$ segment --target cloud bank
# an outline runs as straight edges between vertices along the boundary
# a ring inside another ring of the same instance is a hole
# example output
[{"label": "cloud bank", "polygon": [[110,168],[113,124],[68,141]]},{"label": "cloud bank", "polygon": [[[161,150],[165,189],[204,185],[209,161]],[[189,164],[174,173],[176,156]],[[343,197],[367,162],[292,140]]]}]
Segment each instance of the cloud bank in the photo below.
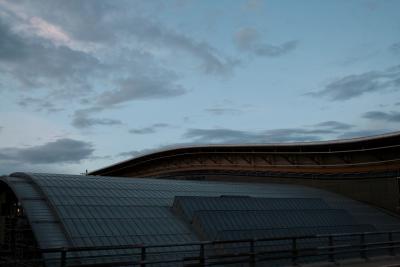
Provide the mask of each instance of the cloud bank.
[{"label": "cloud bank", "polygon": [[25,148],[0,148],[0,161],[7,162],[36,164],[73,163],[78,163],[90,157],[94,150],[92,143],[66,138],[42,144]]},{"label": "cloud bank", "polygon": [[358,97],[368,93],[377,92],[381,92],[392,89],[398,89],[400,85],[400,64],[386,69],[382,71],[371,71],[360,74],[350,75],[340,78],[326,85],[324,89],[315,92],[307,93],[307,95],[320,98],[322,97],[327,98],[333,101],[343,101]]}]

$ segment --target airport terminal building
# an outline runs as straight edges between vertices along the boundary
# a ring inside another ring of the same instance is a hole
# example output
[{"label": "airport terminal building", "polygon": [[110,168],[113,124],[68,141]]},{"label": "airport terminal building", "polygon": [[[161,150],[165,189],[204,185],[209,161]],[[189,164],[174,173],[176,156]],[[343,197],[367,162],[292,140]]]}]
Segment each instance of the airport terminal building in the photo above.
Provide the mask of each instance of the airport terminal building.
[{"label": "airport terminal building", "polygon": [[364,259],[384,256],[394,260],[400,252],[399,181],[400,159],[400,132],[374,137],[336,141],[286,144],[200,146],[170,149],[138,157],[97,170],[86,175],[68,175],[25,173],[14,173],[0,178],[0,222],[1,264],[5,266],[254,266],[283,266],[321,262],[338,262],[351,258]]}]

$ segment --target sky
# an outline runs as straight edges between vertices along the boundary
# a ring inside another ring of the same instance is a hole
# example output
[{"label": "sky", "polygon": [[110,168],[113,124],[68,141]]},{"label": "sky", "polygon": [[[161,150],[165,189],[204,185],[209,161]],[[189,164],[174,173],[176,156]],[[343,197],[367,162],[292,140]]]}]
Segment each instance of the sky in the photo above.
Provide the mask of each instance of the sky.
[{"label": "sky", "polygon": [[172,0],[166,1],[104,0],[0,0],[0,175],[19,171],[67,173],[76,174],[91,171],[143,154],[170,147],[209,144],[263,143],[321,141],[368,136],[398,131],[400,124],[400,1],[356,0],[321,1],[317,0]]}]

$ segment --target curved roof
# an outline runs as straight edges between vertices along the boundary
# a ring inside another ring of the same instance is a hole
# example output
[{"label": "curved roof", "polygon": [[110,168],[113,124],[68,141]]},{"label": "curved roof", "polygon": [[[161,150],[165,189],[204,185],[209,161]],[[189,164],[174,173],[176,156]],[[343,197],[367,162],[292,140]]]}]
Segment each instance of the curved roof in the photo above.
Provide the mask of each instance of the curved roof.
[{"label": "curved roof", "polygon": [[322,190],[294,185],[233,183],[155,179],[130,179],[110,177],[46,174],[15,173],[7,177],[2,177],[0,180],[8,185],[22,204],[40,248],[69,247],[136,244],[173,243],[196,241],[203,239],[234,239],[252,236],[296,235],[301,234],[385,230],[400,229],[400,220],[369,206]]},{"label": "curved roof", "polygon": [[162,160],[179,155],[183,156],[198,153],[203,153],[212,152],[217,153],[230,152],[251,153],[255,152],[274,153],[296,153],[300,155],[304,153],[312,153],[319,154],[341,152],[353,152],[374,150],[384,148],[395,148],[400,147],[400,131],[396,132],[373,136],[347,139],[326,141],[308,142],[278,143],[254,144],[223,144],[182,146],[165,148],[160,150],[156,150],[151,153],[145,154],[123,161],[95,170],[89,173],[91,175],[119,175],[118,170],[156,160]]}]

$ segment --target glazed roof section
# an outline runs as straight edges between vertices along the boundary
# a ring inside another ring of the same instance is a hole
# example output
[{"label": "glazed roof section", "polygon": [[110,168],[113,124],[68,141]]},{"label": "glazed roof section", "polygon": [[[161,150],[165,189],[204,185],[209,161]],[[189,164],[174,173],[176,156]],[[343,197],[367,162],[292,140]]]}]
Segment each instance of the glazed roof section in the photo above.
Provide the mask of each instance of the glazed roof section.
[{"label": "glazed roof section", "polygon": [[[11,187],[24,207],[37,240],[41,248],[47,248],[65,246],[93,246],[135,244],[173,243],[200,240],[196,225],[213,228],[219,226],[217,235],[224,237],[229,229],[229,235],[262,231],[257,228],[268,228],[264,232],[277,230],[290,234],[295,234],[305,228],[309,230],[319,226],[325,229],[336,225],[346,227],[349,222],[354,225],[370,224],[368,229],[384,230],[399,229],[400,220],[363,204],[321,190],[299,186],[279,184],[255,184],[153,179],[130,179],[110,177],[70,175],[14,173],[9,177],[0,178]],[[185,208],[186,216],[193,218],[194,224],[189,223],[172,209],[174,201],[180,201]],[[300,211],[292,212],[298,208],[311,210],[309,217]],[[280,230],[272,218],[278,218],[285,229]],[[302,225],[298,224],[297,217],[302,218]]]}]

